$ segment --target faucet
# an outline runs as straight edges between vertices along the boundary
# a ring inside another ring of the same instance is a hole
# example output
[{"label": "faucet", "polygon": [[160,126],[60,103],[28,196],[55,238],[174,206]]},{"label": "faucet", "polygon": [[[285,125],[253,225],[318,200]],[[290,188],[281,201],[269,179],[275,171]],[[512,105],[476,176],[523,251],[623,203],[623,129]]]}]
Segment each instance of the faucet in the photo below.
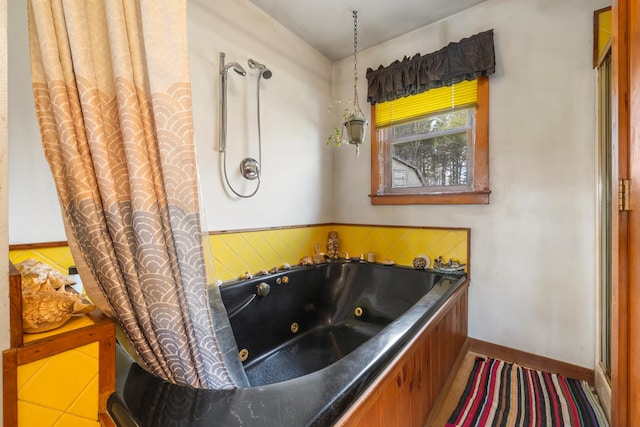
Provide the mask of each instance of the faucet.
[{"label": "faucet", "polygon": [[265,282],[261,282],[261,283],[257,285],[257,290],[256,292],[259,297],[264,297],[268,295],[270,291],[270,285]]}]

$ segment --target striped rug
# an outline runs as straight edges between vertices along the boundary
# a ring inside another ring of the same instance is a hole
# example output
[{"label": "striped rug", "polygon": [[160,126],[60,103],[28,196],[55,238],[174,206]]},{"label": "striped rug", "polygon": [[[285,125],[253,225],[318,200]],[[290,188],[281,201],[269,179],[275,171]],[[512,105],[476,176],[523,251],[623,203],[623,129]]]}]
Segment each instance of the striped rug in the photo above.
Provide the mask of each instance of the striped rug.
[{"label": "striped rug", "polygon": [[477,357],[466,387],[457,407],[449,419],[446,427],[491,426],[570,426],[574,427],[585,426],[608,426],[607,419],[595,396],[586,382],[568,378],[558,375],[530,369],[495,359]]}]

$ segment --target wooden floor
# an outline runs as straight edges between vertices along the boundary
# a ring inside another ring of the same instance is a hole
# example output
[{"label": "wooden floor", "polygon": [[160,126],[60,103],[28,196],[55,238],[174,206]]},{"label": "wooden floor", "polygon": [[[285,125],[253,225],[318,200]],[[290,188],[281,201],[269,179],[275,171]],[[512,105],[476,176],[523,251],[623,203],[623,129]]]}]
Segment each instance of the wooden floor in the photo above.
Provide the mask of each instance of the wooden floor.
[{"label": "wooden floor", "polygon": [[444,399],[434,408],[430,417],[424,427],[443,427],[447,424],[448,419],[455,409],[467,383],[468,378],[474,364],[475,356],[483,356],[469,351],[460,365],[460,367]]}]

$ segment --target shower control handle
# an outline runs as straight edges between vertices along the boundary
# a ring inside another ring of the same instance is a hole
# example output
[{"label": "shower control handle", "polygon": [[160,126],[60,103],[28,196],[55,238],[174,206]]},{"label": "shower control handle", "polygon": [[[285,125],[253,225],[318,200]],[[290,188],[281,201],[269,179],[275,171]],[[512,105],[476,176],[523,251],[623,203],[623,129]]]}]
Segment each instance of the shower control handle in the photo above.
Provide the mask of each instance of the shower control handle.
[{"label": "shower control handle", "polygon": [[260,166],[258,161],[252,158],[246,158],[241,161],[240,166],[240,170],[241,174],[245,179],[250,180],[254,180],[259,178],[260,170]]}]

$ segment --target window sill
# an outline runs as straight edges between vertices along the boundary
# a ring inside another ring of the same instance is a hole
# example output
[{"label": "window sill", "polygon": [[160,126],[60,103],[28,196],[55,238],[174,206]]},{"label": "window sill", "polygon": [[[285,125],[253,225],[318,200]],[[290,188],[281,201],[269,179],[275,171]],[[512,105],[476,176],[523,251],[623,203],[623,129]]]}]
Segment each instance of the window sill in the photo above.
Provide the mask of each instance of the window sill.
[{"label": "window sill", "polygon": [[372,205],[433,205],[482,204],[489,204],[489,200],[490,190],[483,191],[440,194],[411,194],[413,195],[404,194],[370,195]]}]

